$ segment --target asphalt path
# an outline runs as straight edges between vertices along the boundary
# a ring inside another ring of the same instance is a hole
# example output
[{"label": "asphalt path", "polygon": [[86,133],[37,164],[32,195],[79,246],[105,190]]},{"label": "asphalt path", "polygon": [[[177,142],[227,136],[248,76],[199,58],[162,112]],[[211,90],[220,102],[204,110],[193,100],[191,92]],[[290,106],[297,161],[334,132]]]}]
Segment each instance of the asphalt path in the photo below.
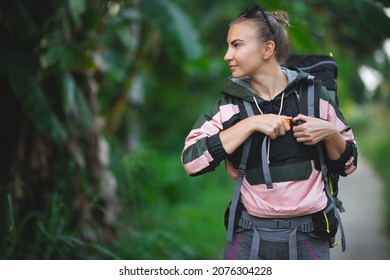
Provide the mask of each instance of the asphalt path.
[{"label": "asphalt path", "polygon": [[[359,158],[358,168],[354,173],[347,177],[341,178],[339,184],[339,195],[347,212],[341,213],[341,219],[344,227],[346,238],[346,251],[342,252],[341,246],[337,246],[331,249],[331,259],[336,260],[390,260],[390,237],[384,233],[383,213],[385,201],[384,200],[384,186],[382,182],[378,177],[372,167],[368,162],[363,159]],[[340,241],[339,232],[336,237],[336,241]]]}]

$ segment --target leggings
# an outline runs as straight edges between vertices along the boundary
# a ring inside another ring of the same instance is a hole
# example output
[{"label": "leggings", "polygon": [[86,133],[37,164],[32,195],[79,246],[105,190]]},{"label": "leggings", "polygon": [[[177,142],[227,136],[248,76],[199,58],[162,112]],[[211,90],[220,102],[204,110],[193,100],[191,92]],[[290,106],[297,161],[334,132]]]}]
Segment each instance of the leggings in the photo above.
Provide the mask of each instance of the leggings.
[{"label": "leggings", "polygon": [[[305,234],[305,236],[297,241],[297,251],[299,260],[330,260],[330,254],[329,243],[327,239],[319,239]],[[233,241],[227,243],[225,249],[223,258],[227,260],[245,260],[249,259],[251,248],[253,234],[253,230],[244,230],[246,231],[236,232],[233,237]],[[261,239],[258,257],[259,260],[289,260],[289,251],[288,242],[273,241]]]}]

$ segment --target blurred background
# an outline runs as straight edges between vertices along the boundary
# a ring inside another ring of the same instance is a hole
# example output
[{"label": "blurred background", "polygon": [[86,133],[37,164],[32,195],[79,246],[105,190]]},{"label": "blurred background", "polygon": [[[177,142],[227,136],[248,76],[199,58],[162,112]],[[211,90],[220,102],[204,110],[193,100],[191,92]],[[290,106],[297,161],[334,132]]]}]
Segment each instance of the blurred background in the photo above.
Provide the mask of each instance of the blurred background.
[{"label": "blurred background", "polygon": [[390,164],[390,17],[390,1],[358,0],[271,0],[267,1],[233,0],[121,0],[116,1],[90,0],[0,0],[0,259],[219,259],[225,242],[223,216],[235,183],[226,177],[223,165],[213,173],[193,178],[186,175],[180,161],[184,140],[200,113],[209,109],[219,97],[224,80],[231,73],[222,58],[227,48],[226,37],[229,22],[247,7],[260,4],[267,10],[285,9],[290,15],[290,53],[333,54],[339,66],[338,89],[342,111],[356,134],[360,156],[367,160],[384,183],[382,212],[386,233],[390,234],[390,174],[387,169]]}]

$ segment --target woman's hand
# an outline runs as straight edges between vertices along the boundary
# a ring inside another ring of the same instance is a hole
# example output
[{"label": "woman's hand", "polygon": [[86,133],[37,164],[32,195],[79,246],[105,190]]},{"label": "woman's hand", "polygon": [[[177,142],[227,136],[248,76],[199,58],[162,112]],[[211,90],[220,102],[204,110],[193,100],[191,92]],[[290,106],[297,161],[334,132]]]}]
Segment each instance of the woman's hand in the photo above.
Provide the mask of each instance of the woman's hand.
[{"label": "woman's hand", "polygon": [[226,152],[229,154],[233,153],[238,146],[239,146],[249,137],[255,132],[260,132],[267,135],[273,140],[279,136],[285,135],[287,131],[291,129],[289,124],[287,123],[286,119],[291,119],[291,117],[281,115],[271,114],[265,114],[263,115],[258,115],[249,117],[242,120],[233,126],[225,130],[221,131],[219,135],[223,146]]},{"label": "woman's hand", "polygon": [[301,122],[302,124],[293,127],[294,135],[298,142],[307,145],[314,145],[323,140],[324,140],[339,132],[335,128],[330,122],[317,118],[310,117],[300,114],[292,120],[297,122]]},{"label": "woman's hand", "polygon": [[342,137],[339,131],[337,131],[334,125],[328,121],[317,118],[313,118],[300,114],[297,117],[293,118],[293,121],[302,122],[302,124],[293,127],[294,135],[299,143],[306,145],[315,145],[321,141],[325,141],[324,142],[329,159],[335,160],[339,159],[341,155],[342,155],[346,148],[346,142]]},{"label": "woman's hand", "polygon": [[261,132],[262,133],[270,137],[270,139],[275,139],[279,136],[281,136],[285,135],[287,131],[291,130],[289,123],[285,120],[287,119],[291,119],[291,117],[283,116],[284,115],[268,114],[265,114],[261,115],[257,115],[252,117],[255,131]]}]

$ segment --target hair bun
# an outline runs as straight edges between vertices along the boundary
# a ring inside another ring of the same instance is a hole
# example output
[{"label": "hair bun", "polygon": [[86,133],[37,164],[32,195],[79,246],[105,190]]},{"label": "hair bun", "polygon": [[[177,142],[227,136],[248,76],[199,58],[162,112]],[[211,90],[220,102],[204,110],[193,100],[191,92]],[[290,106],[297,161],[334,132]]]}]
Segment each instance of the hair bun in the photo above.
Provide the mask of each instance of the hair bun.
[{"label": "hair bun", "polygon": [[280,11],[276,11],[272,12],[272,16],[285,27],[289,26],[288,14],[286,12],[282,11],[278,10]]}]

